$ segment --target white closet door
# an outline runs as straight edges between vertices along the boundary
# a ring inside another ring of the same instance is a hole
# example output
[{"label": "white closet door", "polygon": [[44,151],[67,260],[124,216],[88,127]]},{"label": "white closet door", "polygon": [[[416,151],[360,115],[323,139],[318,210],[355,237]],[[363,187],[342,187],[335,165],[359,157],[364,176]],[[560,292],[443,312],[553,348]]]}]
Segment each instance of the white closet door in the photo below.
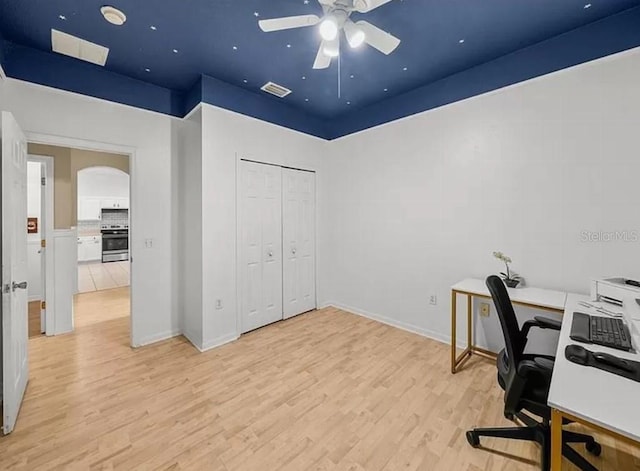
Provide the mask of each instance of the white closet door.
[{"label": "white closet door", "polygon": [[241,161],[240,194],[241,202],[240,206],[241,296],[242,328],[243,333],[282,319],[282,195],[281,168],[275,166]]},{"label": "white closet door", "polygon": [[315,284],[315,174],[311,172],[288,169],[282,169],[283,177],[283,257],[284,261],[283,274],[283,305],[285,319],[316,308]]}]

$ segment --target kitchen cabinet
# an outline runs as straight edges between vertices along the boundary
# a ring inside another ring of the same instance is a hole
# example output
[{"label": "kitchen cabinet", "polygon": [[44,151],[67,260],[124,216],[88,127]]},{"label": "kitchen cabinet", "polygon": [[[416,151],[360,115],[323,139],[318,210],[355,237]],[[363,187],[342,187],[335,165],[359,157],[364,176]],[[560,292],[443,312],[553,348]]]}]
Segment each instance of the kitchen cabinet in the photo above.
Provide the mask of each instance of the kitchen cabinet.
[{"label": "kitchen cabinet", "polygon": [[111,199],[105,199],[101,200],[101,207],[104,209],[129,209],[129,198],[113,198]]},{"label": "kitchen cabinet", "polygon": [[99,261],[102,259],[102,236],[83,236],[77,238],[78,242],[78,262]]},{"label": "kitchen cabinet", "polygon": [[78,209],[78,220],[101,220],[101,200],[98,198],[88,198],[81,198],[79,202]]}]

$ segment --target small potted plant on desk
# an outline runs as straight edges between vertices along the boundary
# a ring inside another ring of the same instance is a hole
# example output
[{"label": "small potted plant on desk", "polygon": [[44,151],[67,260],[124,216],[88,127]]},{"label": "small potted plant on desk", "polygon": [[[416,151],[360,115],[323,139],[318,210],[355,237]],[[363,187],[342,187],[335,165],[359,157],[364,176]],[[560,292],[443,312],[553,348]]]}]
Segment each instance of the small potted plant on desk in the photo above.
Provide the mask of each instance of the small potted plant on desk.
[{"label": "small potted plant on desk", "polygon": [[493,252],[493,256],[504,263],[506,267],[506,272],[499,272],[506,286],[510,288],[515,288],[521,282],[521,277],[514,272],[510,271],[509,265],[512,261],[512,259],[501,252],[495,251],[497,252]]}]

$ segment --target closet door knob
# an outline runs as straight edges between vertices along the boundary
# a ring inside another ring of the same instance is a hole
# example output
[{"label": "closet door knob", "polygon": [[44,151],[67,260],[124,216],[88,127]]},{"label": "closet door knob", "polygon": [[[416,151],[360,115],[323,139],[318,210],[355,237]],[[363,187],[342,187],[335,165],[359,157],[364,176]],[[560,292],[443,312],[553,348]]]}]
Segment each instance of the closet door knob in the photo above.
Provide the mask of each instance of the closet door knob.
[{"label": "closet door knob", "polygon": [[273,256],[273,252],[270,250],[269,249],[268,256],[271,257]]},{"label": "closet door knob", "polygon": [[296,253],[296,248],[292,248],[292,254],[295,255]]}]

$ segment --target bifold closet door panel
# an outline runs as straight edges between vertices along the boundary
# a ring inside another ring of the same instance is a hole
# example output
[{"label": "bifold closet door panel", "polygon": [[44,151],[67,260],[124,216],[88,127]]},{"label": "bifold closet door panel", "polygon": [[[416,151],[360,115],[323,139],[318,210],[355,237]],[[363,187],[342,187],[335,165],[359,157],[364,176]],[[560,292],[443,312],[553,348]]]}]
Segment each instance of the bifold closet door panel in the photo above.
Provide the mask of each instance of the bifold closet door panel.
[{"label": "bifold closet door panel", "polygon": [[285,319],[316,308],[315,284],[315,173],[311,172],[288,169],[282,169],[283,188],[283,307]]},{"label": "bifold closet door panel", "polygon": [[240,222],[240,246],[241,272],[240,277],[242,325],[243,333],[282,319],[282,179],[280,167],[241,161],[239,218]]}]

